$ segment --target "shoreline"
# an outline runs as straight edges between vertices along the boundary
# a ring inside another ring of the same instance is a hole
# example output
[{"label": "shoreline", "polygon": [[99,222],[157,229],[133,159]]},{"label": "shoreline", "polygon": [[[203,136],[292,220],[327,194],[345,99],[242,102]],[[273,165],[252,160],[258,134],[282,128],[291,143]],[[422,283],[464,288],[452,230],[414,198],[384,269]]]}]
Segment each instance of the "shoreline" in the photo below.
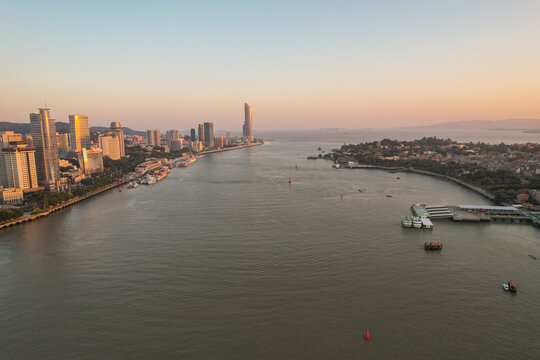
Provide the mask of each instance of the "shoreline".
[{"label": "shoreline", "polygon": [[[0,230],[2,230],[18,225],[37,220],[41,218],[49,216],[58,211],[105,192],[113,189],[126,183],[127,182],[123,179],[114,183],[76,198],[71,199],[61,204],[52,207],[48,209],[35,214],[31,214],[28,216],[23,216],[0,224]],[[262,145],[265,143],[254,143],[252,144],[247,144],[229,148],[225,148],[200,152],[201,155],[229,151]]]},{"label": "shoreline", "polygon": [[408,172],[420,174],[440,178],[455,183],[475,192],[483,196],[493,202],[495,196],[487,191],[481,188],[450,176],[444,175],[422,170],[418,170],[413,168],[395,167],[391,167],[379,165],[363,165],[361,164],[350,166],[343,164],[343,168],[356,169],[369,169],[384,170],[398,172]]}]

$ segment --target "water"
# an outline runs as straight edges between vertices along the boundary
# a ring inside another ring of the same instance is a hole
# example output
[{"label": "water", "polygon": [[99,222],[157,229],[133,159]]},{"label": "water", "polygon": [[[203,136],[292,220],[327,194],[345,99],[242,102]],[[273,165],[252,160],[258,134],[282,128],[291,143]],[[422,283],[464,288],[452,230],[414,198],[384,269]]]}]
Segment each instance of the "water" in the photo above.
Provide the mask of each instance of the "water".
[{"label": "water", "polygon": [[[400,221],[414,201],[435,204],[484,204],[487,200],[459,186],[425,176],[365,170],[334,170],[327,161],[304,159],[319,146],[329,149],[345,141],[341,134],[315,133],[268,133],[277,140],[263,146],[207,156],[186,169],[174,169],[167,179],[154,185],[110,192],[42,220],[0,232],[0,359],[115,358],[250,359],[465,358],[540,358],[540,308],[539,263],[526,255],[540,255],[540,231],[526,224],[462,224],[437,220],[433,232],[401,228]],[[501,283],[510,279],[516,280],[520,291],[515,295],[503,292]],[[424,241],[444,241],[443,251],[424,252]],[[365,141],[374,134],[354,133],[351,141]],[[371,341],[362,340],[366,327],[370,329]]]}]

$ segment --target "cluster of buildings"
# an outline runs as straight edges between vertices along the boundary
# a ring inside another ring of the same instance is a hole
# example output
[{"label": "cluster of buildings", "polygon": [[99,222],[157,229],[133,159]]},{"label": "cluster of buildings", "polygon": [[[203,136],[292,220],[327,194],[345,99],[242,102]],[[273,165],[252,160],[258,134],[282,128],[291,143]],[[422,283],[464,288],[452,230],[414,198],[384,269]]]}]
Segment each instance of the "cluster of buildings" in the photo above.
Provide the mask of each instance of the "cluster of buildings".
[{"label": "cluster of buildings", "polygon": [[[41,108],[38,113],[29,114],[31,129],[30,134],[17,134],[12,131],[0,131],[0,199],[5,204],[10,204],[14,205],[22,203],[24,193],[40,190],[47,190],[56,191],[64,189],[79,181],[86,175],[103,171],[103,156],[107,156],[113,159],[119,159],[125,155],[123,130],[118,122],[111,123],[110,129],[107,133],[99,135],[99,144],[92,144],[87,115],[69,115],[69,133],[59,135],[56,130],[56,121],[50,117],[50,108]],[[73,166],[66,158],[77,159],[79,166]],[[66,171],[61,171],[61,166],[71,168]]]},{"label": "cluster of buildings", "polygon": [[[421,140],[400,142],[391,140],[385,141],[384,140],[358,145],[345,146],[351,155],[357,156],[370,157],[380,160],[429,160],[444,163],[473,164],[492,171],[503,170],[512,172],[523,180],[540,175],[540,144],[524,144],[507,145],[503,144],[493,145],[479,143],[459,143],[446,140],[441,140],[432,144],[427,144]],[[469,170],[463,169],[463,175],[469,174]]]},{"label": "cluster of buildings", "polygon": [[214,126],[213,122],[206,122],[199,124],[197,128],[191,128],[188,134],[182,135],[178,129],[167,130],[164,137],[159,129],[146,130],[146,139],[131,137],[129,140],[136,144],[143,145],[150,147],[163,147],[167,150],[176,151],[186,148],[194,152],[200,152],[204,150],[208,150],[217,149],[229,146],[252,142],[254,139],[252,135],[252,111],[250,106],[246,103],[244,106],[245,116],[243,127],[243,135],[241,138],[232,136],[229,130],[226,136],[216,136],[214,133]]}]

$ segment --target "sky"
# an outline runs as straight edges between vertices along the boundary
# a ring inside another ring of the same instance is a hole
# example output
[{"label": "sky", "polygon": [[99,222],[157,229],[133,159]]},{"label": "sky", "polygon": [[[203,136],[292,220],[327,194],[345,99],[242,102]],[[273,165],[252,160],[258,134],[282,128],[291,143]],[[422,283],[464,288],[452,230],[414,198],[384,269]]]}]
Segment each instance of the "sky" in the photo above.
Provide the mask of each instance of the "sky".
[{"label": "sky", "polygon": [[430,124],[442,122],[477,119],[540,118],[540,0],[437,1],[283,0],[263,1],[157,1],[118,0],[66,1],[0,0],[0,121],[28,122],[28,114],[47,104],[57,121],[67,121],[69,114],[87,114],[91,125],[107,125],[113,120],[132,128],[188,129],[201,122],[212,121],[217,130],[241,130],[245,101],[252,106],[254,134],[259,129],[314,129],[323,127],[374,128]]}]

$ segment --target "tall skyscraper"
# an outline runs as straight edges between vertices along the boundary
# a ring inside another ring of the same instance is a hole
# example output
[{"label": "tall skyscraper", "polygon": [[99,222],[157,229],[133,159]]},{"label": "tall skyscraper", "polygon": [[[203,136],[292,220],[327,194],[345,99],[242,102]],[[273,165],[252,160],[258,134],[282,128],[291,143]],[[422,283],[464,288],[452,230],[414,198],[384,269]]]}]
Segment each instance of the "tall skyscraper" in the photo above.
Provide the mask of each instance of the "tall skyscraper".
[{"label": "tall skyscraper", "polygon": [[82,147],[83,148],[89,149],[91,143],[90,138],[90,134],[87,115],[69,115],[69,144],[71,151],[76,152],[81,151]]},{"label": "tall skyscraper", "polygon": [[180,135],[179,130],[173,129],[171,130],[167,130],[166,135],[168,144],[171,145],[172,141],[172,140],[176,140],[180,138]]},{"label": "tall skyscraper", "polygon": [[252,131],[252,112],[251,108],[249,104],[245,103],[245,121],[243,125],[243,137],[244,137],[246,141],[251,141],[253,140]]},{"label": "tall skyscraper", "polygon": [[118,139],[119,145],[120,157],[125,157],[125,149],[124,134],[121,125],[118,121],[114,121],[116,122],[111,122],[110,127],[110,132],[112,136]]},{"label": "tall skyscraper", "polygon": [[113,160],[117,160],[121,158],[120,151],[120,139],[114,136],[109,133],[105,134],[99,135],[99,143],[102,150],[102,156],[106,156]]},{"label": "tall skyscraper", "polygon": [[199,124],[198,127],[198,139],[202,144],[205,140],[204,130],[204,126],[203,124]]},{"label": "tall skyscraper", "polygon": [[30,114],[31,130],[33,144],[36,149],[36,164],[37,176],[39,184],[44,186],[50,190],[57,190],[60,179],[60,175],[58,159],[56,132],[55,120],[50,118],[49,109],[44,108],[39,110],[39,114],[34,113]]},{"label": "tall skyscraper", "polygon": [[212,148],[214,147],[214,127],[212,122],[205,122],[204,125],[204,142],[207,147]]},{"label": "tall skyscraper", "polygon": [[190,135],[190,139],[191,141],[195,141],[197,140],[196,136],[196,132],[194,128],[191,128]]},{"label": "tall skyscraper", "polygon": [[159,129],[154,129],[156,130],[147,130],[147,144],[153,146],[161,146],[161,134]]},{"label": "tall skyscraper", "polygon": [[2,186],[7,187],[23,189],[23,190],[36,188],[38,187],[38,183],[35,159],[35,155],[36,149],[33,147],[28,147],[26,142],[20,141],[13,142],[7,147],[3,147],[0,154],[1,159],[0,178],[2,181]]}]

